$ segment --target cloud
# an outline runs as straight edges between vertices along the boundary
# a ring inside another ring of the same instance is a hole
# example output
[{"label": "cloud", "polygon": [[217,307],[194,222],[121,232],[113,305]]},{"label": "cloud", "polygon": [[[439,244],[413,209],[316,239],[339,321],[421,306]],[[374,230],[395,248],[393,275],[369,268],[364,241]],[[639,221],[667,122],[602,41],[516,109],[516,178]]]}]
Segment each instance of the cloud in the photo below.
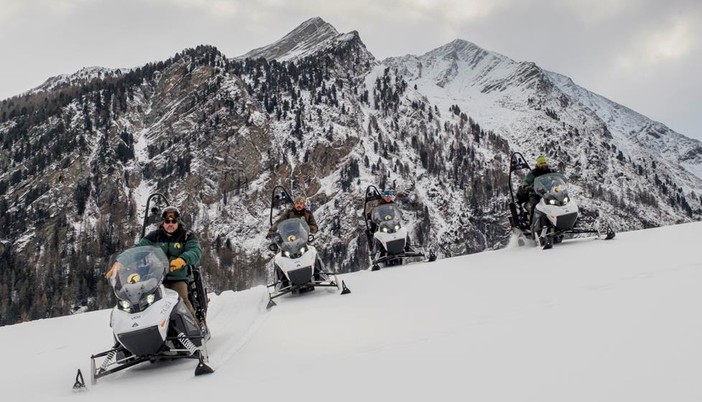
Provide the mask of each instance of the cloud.
[{"label": "cloud", "polygon": [[26,3],[21,0],[6,0],[0,8],[0,22],[7,21],[13,18],[22,12],[23,9],[26,8]]},{"label": "cloud", "polygon": [[238,0],[154,0],[146,0],[147,2],[155,5],[171,7],[183,9],[203,15],[209,18],[221,20],[224,19],[229,19],[240,15],[241,4],[244,1]]},{"label": "cloud", "polygon": [[689,58],[696,55],[700,50],[701,46],[700,39],[702,32],[700,28],[700,18],[694,15],[676,16],[665,21],[659,26],[636,35],[630,43],[630,47],[615,59],[615,66],[619,71],[632,73],[664,63],[683,63]]},{"label": "cloud", "polygon": [[0,9],[0,21],[8,21],[19,16],[30,19],[33,14],[53,14],[60,16],[70,15],[82,6],[89,4],[95,4],[104,2],[104,0],[3,0]]},{"label": "cloud", "polygon": [[678,59],[686,56],[690,53],[698,39],[698,33],[693,29],[689,20],[680,19],[672,24],[669,29],[657,32],[652,37],[647,45],[646,53],[649,61],[654,62],[666,61],[668,59]]},{"label": "cloud", "polygon": [[577,20],[587,25],[598,24],[611,19],[616,18],[624,17],[628,10],[641,6],[641,0],[563,0],[559,1],[554,1],[552,7],[566,9],[567,15],[572,16]]},{"label": "cloud", "polygon": [[449,21],[455,23],[466,23],[481,18],[485,18],[496,11],[508,6],[514,1],[512,0],[409,0],[399,0],[399,8],[395,11],[401,14],[407,10],[412,10],[413,13],[418,13],[426,18],[438,16],[443,20]]}]

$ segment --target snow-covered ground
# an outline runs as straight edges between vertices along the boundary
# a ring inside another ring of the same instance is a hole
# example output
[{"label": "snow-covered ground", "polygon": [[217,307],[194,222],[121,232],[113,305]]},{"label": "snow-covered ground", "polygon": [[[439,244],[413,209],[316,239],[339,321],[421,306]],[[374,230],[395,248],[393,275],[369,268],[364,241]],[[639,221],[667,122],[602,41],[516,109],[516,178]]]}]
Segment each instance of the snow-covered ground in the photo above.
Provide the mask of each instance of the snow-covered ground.
[{"label": "snow-covered ground", "polygon": [[100,380],[86,392],[73,393],[71,389],[78,367],[88,380],[90,355],[106,349],[112,344],[108,310],[0,327],[3,362],[0,376],[4,401],[190,401],[232,400],[237,401],[289,400],[294,401],[618,401],[702,401],[702,291],[702,258],[698,251],[702,222],[620,234],[612,241],[585,239],[567,241],[549,250],[519,247],[418,264],[360,272],[341,276],[353,292],[343,296],[327,288],[306,295],[281,297],[276,308],[266,311],[267,294],[263,287],[211,296],[209,320],[213,336],[208,346],[214,374],[194,378],[195,360],[139,365]]}]

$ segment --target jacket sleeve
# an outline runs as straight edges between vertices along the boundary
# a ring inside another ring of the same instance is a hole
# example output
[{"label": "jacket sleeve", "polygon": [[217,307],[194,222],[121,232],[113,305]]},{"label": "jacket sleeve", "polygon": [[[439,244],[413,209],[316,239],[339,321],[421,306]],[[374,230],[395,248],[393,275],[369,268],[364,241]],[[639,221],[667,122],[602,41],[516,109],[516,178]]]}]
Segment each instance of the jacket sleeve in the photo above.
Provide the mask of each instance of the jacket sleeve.
[{"label": "jacket sleeve", "polygon": [[311,211],[309,211],[308,216],[307,222],[309,227],[310,227],[310,232],[313,234],[317,232],[318,230],[318,226],[316,221]]},{"label": "jacket sleeve", "polygon": [[179,257],[184,259],[189,265],[197,265],[202,257],[202,249],[200,244],[198,240],[194,234],[190,232],[187,237],[186,241],[184,245],[184,250]]},{"label": "jacket sleeve", "polygon": [[154,243],[154,234],[155,233],[151,232],[139,240],[136,246],[144,246],[153,245]]},{"label": "jacket sleeve", "polygon": [[287,210],[285,212],[278,217],[270,228],[268,232],[269,236],[271,236],[276,232],[278,224],[283,221],[289,218],[290,216],[290,212],[291,211]]},{"label": "jacket sleeve", "polygon": [[522,186],[532,186],[534,182],[535,177],[533,173],[533,172],[530,171],[525,177],[522,183]]}]

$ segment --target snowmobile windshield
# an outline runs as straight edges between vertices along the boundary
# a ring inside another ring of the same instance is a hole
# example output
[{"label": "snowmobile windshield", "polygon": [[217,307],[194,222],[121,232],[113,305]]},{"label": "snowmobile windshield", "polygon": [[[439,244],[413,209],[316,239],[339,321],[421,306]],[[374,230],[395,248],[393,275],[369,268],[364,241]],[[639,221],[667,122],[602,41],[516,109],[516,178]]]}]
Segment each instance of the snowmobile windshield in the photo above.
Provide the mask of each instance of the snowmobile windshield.
[{"label": "snowmobile windshield", "polygon": [[563,192],[567,193],[568,187],[568,180],[560,173],[550,173],[535,178],[533,188],[538,195],[543,196],[550,193],[553,194],[557,194]]},{"label": "snowmobile windshield", "polygon": [[557,205],[561,206],[571,202],[568,193],[569,186],[565,177],[560,173],[549,173],[535,178],[534,183],[534,190],[539,196],[543,197],[545,203],[551,205]]},{"label": "snowmobile windshield", "polygon": [[140,246],[132,248],[121,253],[113,264],[111,270],[112,274],[109,279],[112,286],[117,297],[121,300],[129,301],[131,304],[138,305],[143,296],[154,293],[158,288],[162,282],[167,270],[169,263],[168,259],[161,248],[153,246]]},{"label": "snowmobile windshield", "polygon": [[276,240],[283,254],[287,257],[297,258],[307,251],[307,244],[310,231],[309,227],[305,220],[297,218],[290,218],[278,224]]},{"label": "snowmobile windshield", "polygon": [[377,225],[379,231],[389,232],[393,232],[399,229],[400,226],[401,214],[400,210],[393,204],[383,204],[385,205],[380,205],[373,209],[371,217],[372,221]]}]

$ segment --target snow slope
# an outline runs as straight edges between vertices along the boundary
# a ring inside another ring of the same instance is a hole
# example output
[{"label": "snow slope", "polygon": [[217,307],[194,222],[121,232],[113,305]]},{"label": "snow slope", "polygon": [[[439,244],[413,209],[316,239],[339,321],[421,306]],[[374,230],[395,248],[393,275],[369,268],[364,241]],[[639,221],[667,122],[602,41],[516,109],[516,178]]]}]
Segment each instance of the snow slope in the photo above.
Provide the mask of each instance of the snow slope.
[{"label": "snow slope", "polygon": [[265,309],[267,297],[264,287],[212,295],[209,319],[213,337],[208,346],[215,374],[193,378],[194,360],[140,365],[102,379],[83,394],[70,391],[78,367],[87,377],[90,355],[106,349],[112,343],[108,310],[0,327],[0,342],[3,346],[2,385],[4,401],[87,401],[208,400],[254,400],[359,401],[364,400],[589,401],[702,401],[702,325],[698,316],[702,300],[702,260],[696,250],[702,230],[702,222],[619,234],[611,241],[580,239],[567,241],[547,251],[534,248],[516,247],[418,264],[342,275],[353,293],[344,296],[325,288],[304,296],[283,296],[271,311]]}]

